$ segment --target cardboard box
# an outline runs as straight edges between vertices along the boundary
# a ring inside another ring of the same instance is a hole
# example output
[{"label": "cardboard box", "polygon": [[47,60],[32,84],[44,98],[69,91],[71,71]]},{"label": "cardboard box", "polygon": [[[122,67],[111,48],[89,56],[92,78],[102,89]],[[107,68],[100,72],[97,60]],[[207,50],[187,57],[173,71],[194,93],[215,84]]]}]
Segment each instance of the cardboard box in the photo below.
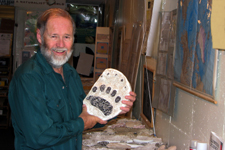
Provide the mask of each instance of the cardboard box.
[{"label": "cardboard box", "polygon": [[0,86],[5,86],[5,81],[0,81]]}]

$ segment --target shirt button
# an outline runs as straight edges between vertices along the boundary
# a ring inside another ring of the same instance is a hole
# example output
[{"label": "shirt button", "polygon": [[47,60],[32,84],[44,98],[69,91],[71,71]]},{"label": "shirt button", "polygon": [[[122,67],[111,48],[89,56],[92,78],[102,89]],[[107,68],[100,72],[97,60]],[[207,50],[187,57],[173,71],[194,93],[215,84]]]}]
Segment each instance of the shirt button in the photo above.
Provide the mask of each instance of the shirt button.
[{"label": "shirt button", "polygon": [[64,89],[64,86],[62,86],[62,89]]}]

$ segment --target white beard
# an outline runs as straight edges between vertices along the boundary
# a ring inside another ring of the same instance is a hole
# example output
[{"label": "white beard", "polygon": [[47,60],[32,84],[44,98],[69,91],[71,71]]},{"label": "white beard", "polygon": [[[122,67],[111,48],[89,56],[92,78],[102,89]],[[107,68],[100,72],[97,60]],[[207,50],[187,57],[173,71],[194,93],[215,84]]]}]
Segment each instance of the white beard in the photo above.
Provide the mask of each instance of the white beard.
[{"label": "white beard", "polygon": [[[64,48],[53,48],[50,50],[49,50],[44,46],[42,44],[41,48],[41,52],[42,54],[50,65],[54,68],[60,68],[62,66],[68,61],[72,54],[73,50],[71,48],[71,50],[68,54],[68,49]],[[54,55],[54,52],[52,51],[66,51],[66,55],[62,56],[58,56]]]}]

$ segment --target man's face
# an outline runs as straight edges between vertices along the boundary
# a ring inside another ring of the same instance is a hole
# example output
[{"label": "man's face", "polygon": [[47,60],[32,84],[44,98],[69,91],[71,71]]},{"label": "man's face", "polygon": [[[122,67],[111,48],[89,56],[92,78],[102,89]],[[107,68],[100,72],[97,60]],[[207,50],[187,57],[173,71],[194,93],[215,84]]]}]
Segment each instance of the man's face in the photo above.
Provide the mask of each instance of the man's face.
[{"label": "man's face", "polygon": [[[54,68],[58,68],[60,67],[68,61],[72,53],[72,50],[71,50],[73,43],[73,27],[71,22],[69,19],[62,17],[50,17],[46,24],[46,26],[43,38],[41,38],[39,42],[41,43],[41,51],[44,56],[47,60]],[[38,34],[37,36],[39,38]],[[40,34],[39,32],[37,33]]]}]

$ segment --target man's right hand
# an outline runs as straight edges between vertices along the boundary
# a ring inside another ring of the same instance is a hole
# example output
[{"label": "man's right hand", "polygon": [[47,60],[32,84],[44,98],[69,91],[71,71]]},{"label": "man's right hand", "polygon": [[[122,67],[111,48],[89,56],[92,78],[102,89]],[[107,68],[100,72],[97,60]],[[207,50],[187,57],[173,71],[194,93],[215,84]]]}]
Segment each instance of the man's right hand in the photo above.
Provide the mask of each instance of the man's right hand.
[{"label": "man's right hand", "polygon": [[83,119],[84,123],[84,130],[89,129],[95,126],[96,123],[105,124],[108,122],[106,121],[105,121],[95,116],[88,114],[86,105],[84,103],[83,106],[83,110],[81,114],[78,116],[81,117]]}]

